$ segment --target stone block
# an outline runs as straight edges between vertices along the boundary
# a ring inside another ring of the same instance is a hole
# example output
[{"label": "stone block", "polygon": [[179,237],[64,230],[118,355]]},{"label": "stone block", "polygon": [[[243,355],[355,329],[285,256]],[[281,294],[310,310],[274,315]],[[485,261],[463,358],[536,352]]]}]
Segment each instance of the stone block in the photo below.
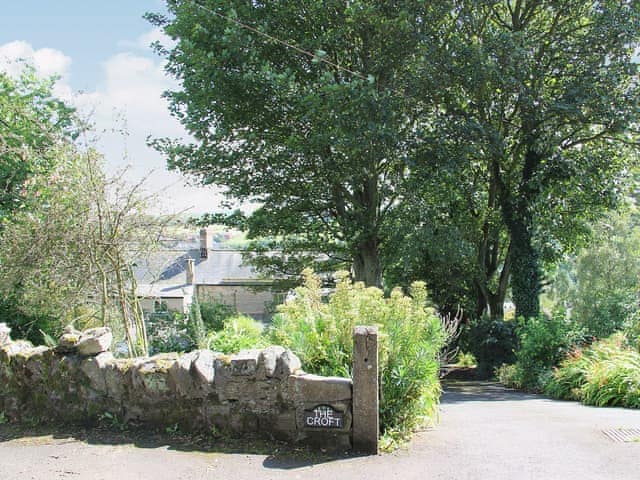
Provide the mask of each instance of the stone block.
[{"label": "stone block", "polygon": [[215,370],[214,365],[215,361],[215,357],[214,353],[208,350],[199,350],[191,353],[196,353],[194,360],[192,362],[190,372],[195,379],[197,384],[201,386],[208,385],[214,382],[215,374]]},{"label": "stone block", "polygon": [[100,327],[83,331],[76,346],[78,353],[82,356],[94,356],[98,354],[109,350],[113,339],[112,333],[108,327]]},{"label": "stone block", "polygon": [[0,323],[0,346],[2,346],[6,344],[11,342],[11,339],[10,334],[11,330],[7,325],[6,323]]},{"label": "stone block", "polygon": [[58,344],[56,347],[56,351],[62,353],[68,353],[75,352],[76,350],[82,334],[83,333],[76,329],[70,325],[65,328],[64,333],[60,336],[58,340]]},{"label": "stone block", "polygon": [[305,432],[300,432],[295,442],[315,448],[319,448],[324,451],[333,453],[350,451],[352,446],[351,437],[350,432],[309,431]]},{"label": "stone block", "polygon": [[253,433],[258,432],[258,416],[251,412],[239,412],[237,413],[231,413],[229,420],[229,427],[232,432],[241,434],[246,433]]},{"label": "stone block", "polygon": [[96,356],[84,359],[81,364],[80,368],[87,378],[90,387],[96,391],[106,395],[108,391],[107,382],[107,377],[106,373],[110,365],[115,360],[111,352],[104,352]]},{"label": "stone block", "polygon": [[258,362],[261,352],[258,350],[245,350],[231,356],[230,364],[232,376],[247,376],[254,375],[257,371]]},{"label": "stone block", "polygon": [[34,347],[30,342],[22,340],[18,340],[18,341],[7,343],[0,348],[0,362],[8,364],[12,358],[22,351],[31,349]]},{"label": "stone block", "polygon": [[270,378],[276,374],[278,359],[281,355],[285,353],[285,349],[280,346],[271,346],[262,350],[259,357],[258,362],[258,369],[265,377]]},{"label": "stone block", "polygon": [[353,447],[361,453],[378,454],[379,417],[378,398],[378,332],[376,327],[364,326],[355,326],[353,337],[354,341],[353,360],[353,414],[354,418],[353,433]]},{"label": "stone block", "polygon": [[23,372],[28,379],[28,383],[33,387],[37,386],[44,387],[47,389],[50,387],[49,383],[49,374],[51,362],[51,358],[53,354],[52,350],[46,347],[40,346],[30,351],[28,358],[24,361],[24,368]]},{"label": "stone block", "polygon": [[124,400],[128,392],[127,384],[131,374],[131,370],[136,362],[131,359],[115,359],[106,365],[104,371],[105,376],[106,392],[108,397],[118,404]]},{"label": "stone block", "polygon": [[289,377],[290,391],[293,395],[293,401],[298,402],[332,403],[350,401],[352,397],[352,382],[349,378],[333,377],[323,377],[311,374],[304,374],[302,375],[292,375]]},{"label": "stone block", "polygon": [[297,373],[301,371],[301,363],[298,357],[294,353],[289,350],[285,350],[277,359],[277,364],[276,371],[274,376],[281,378],[286,378],[290,375]]},{"label": "stone block", "polygon": [[177,394],[181,396],[190,398],[196,388],[194,380],[191,374],[191,367],[194,360],[197,356],[197,352],[195,351],[181,355],[169,370],[169,378]]},{"label": "stone block", "polygon": [[153,397],[164,396],[170,391],[169,376],[169,371],[178,360],[179,356],[175,353],[169,353],[167,354],[162,354],[146,359],[140,359],[135,363],[131,369],[131,377],[132,387],[136,394],[142,394],[148,398]]},{"label": "stone block", "polygon": [[215,358],[213,352],[206,350],[196,350],[180,356],[169,370],[169,374],[171,382],[177,394],[187,398],[201,398],[205,397],[210,393],[215,376],[215,367],[214,369]]},{"label": "stone block", "polygon": [[258,416],[258,425],[260,432],[265,432],[277,439],[283,441],[293,441],[297,436],[297,425],[295,412],[285,411],[285,412],[261,415]]}]

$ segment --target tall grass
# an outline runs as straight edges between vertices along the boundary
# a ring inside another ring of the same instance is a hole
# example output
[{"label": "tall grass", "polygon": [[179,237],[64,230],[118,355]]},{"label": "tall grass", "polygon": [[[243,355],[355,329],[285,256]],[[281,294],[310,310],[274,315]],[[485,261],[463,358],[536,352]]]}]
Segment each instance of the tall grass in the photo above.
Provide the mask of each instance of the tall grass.
[{"label": "tall grass", "polygon": [[577,349],[568,355],[566,359],[561,362],[546,387],[545,392],[555,397],[578,400],[588,405],[603,406],[620,406],[630,408],[640,408],[640,353],[626,345],[625,337],[621,334],[616,334],[609,338],[598,342],[585,349]]}]

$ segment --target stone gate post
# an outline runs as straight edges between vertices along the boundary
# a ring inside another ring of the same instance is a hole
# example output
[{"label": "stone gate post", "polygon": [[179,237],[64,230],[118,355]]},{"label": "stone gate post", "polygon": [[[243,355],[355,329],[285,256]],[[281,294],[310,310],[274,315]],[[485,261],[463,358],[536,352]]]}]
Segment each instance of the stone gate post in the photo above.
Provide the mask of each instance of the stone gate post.
[{"label": "stone gate post", "polygon": [[367,326],[355,326],[354,331],[353,368],[353,446],[354,450],[362,453],[373,454],[378,454],[379,419],[378,354],[378,334],[377,327]]}]

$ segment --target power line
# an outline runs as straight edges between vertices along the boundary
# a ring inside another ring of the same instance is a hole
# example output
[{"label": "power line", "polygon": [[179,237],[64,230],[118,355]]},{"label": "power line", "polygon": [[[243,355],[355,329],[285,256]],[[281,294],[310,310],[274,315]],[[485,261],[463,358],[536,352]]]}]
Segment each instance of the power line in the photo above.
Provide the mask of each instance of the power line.
[{"label": "power line", "polygon": [[244,23],[239,20],[210,9],[200,4],[196,0],[192,0],[193,4],[203,10],[227,21],[235,24],[240,27],[250,31],[270,40],[311,58],[318,62],[323,63],[361,79],[367,81],[371,78],[360,73],[341,66],[314,53],[303,49],[289,42],[283,40],[261,31],[256,28]]}]

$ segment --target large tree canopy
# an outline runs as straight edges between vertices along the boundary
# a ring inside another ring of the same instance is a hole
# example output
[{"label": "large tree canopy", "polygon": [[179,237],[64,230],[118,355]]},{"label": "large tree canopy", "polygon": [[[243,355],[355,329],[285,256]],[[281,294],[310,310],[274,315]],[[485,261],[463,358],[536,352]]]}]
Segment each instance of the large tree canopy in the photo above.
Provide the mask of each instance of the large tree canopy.
[{"label": "large tree canopy", "polygon": [[394,1],[344,1],[248,2],[236,0],[167,1],[171,17],[148,16],[178,43],[168,55],[168,70],[181,82],[181,90],[168,93],[172,110],[196,140],[191,144],[156,142],[168,154],[170,165],[200,179],[204,183],[225,186],[233,198],[258,200],[262,206],[246,221],[250,235],[288,239],[283,245],[292,252],[320,252],[353,265],[355,278],[371,285],[381,285],[382,269],[378,251],[387,238],[382,227],[390,211],[403,197],[408,161],[418,144],[420,112],[427,98],[417,103],[410,93],[416,81],[417,65],[425,61],[427,40],[435,37],[450,8],[444,2]]},{"label": "large tree canopy", "polygon": [[638,67],[633,58],[640,36],[639,3],[630,1],[468,0],[433,2],[340,1],[320,2],[244,2],[231,0],[167,1],[171,17],[148,16],[177,42],[167,54],[169,71],[181,82],[180,90],[168,93],[172,110],[196,140],[190,144],[163,140],[155,143],[168,154],[170,165],[209,183],[225,186],[233,198],[258,200],[262,206],[244,222],[251,235],[284,239],[285,253],[320,252],[353,265],[356,279],[379,285],[385,265],[396,280],[423,277],[443,292],[443,301],[453,306],[451,272],[463,278],[454,289],[467,298],[475,297],[475,310],[500,316],[509,285],[520,316],[537,316],[543,264],[574,248],[587,233],[584,223],[615,203],[619,181],[637,143],[638,105]]},{"label": "large tree canopy", "polygon": [[456,1],[456,28],[452,37],[443,39],[435,58],[450,58],[440,70],[442,106],[433,122],[441,140],[437,149],[430,145],[429,151],[457,159],[451,205],[466,205],[474,220],[465,223],[477,232],[478,243],[476,268],[480,298],[501,310],[509,274],[517,314],[526,317],[538,315],[542,263],[575,246],[585,231],[584,224],[605,208],[613,205],[620,190],[618,183],[638,144],[639,96],[638,63],[633,57],[640,44],[640,4],[630,1],[536,0]]}]

